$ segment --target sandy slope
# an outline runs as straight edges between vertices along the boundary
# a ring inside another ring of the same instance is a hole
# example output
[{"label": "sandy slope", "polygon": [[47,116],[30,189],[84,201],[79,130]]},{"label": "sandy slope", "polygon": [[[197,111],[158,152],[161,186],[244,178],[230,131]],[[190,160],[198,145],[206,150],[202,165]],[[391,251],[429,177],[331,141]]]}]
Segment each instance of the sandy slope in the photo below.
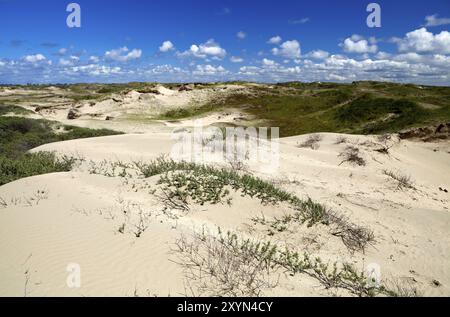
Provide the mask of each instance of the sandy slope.
[{"label": "sandy slope", "polygon": [[[193,206],[191,212],[175,221],[162,212],[163,204],[149,189],[157,188],[155,176],[149,180],[113,178],[88,174],[89,164],[83,164],[76,172],[45,175],[25,179],[0,187],[0,195],[9,206],[0,210],[0,295],[24,296],[54,295],[73,296],[107,295],[156,295],[161,296],[187,294],[184,275],[172,251],[176,240],[182,234],[205,227],[213,230],[218,226],[249,236],[265,236],[264,230],[253,223],[250,218],[263,214],[267,217],[280,216],[289,211],[283,206],[264,206],[254,199],[233,193],[233,205]],[[379,144],[374,136],[348,136],[347,143],[357,145],[367,163],[366,167],[342,163],[339,155],[347,144],[335,144],[339,134],[323,134],[317,150],[297,147],[309,136],[292,137],[281,140],[280,170],[274,174],[261,174],[255,166],[248,166],[255,174],[271,181],[303,198],[310,197],[347,216],[355,223],[368,227],[375,232],[376,244],[364,253],[351,254],[338,237],[331,236],[322,226],[310,228],[302,226],[276,236],[275,240],[312,253],[330,261],[350,261],[361,269],[371,263],[379,263],[383,279],[396,279],[418,288],[426,295],[450,295],[450,233],[450,196],[438,188],[450,189],[450,142],[422,143],[393,140],[389,156],[374,151]],[[139,134],[70,141],[45,145],[33,151],[55,151],[99,162],[105,159],[127,161],[148,160],[170,151],[174,142],[168,133]],[[302,276],[291,277],[280,274],[278,287],[266,291],[264,295],[307,296],[332,294],[313,279]],[[383,169],[401,172],[414,178],[416,190],[407,189],[399,190],[393,180],[383,174]],[[66,285],[68,263],[80,263],[82,272],[82,288],[70,289]],[[132,226],[137,223],[137,216],[141,211],[149,212],[148,229],[137,239],[133,233]],[[129,210],[128,230],[123,235],[118,230],[123,222],[123,210]]]}]

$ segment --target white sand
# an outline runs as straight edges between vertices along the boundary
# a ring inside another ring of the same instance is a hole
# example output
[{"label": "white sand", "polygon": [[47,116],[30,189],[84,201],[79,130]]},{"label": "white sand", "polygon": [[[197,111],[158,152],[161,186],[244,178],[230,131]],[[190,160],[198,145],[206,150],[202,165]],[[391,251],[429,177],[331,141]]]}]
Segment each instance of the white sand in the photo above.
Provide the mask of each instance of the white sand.
[{"label": "white sand", "polygon": [[[176,238],[203,227],[215,230],[218,225],[225,230],[235,230],[246,236],[265,236],[250,222],[251,217],[263,214],[267,217],[283,215],[288,210],[283,207],[262,206],[257,200],[233,194],[233,205],[193,206],[190,213],[175,221],[164,215],[162,202],[148,190],[157,187],[155,176],[147,181],[135,179],[126,182],[119,177],[112,178],[88,174],[88,164],[84,164],[75,172],[44,175],[20,180],[0,187],[0,197],[9,205],[0,212],[0,296],[131,296],[135,293],[141,296],[162,296],[186,294],[185,279],[172,251]],[[340,165],[342,158],[338,157],[346,145],[335,145],[338,134],[322,134],[319,148],[315,150],[297,147],[309,136],[301,136],[282,139],[280,169],[276,174],[259,174],[256,166],[250,166],[256,174],[271,181],[303,198],[309,197],[349,217],[352,222],[372,229],[376,237],[376,244],[364,253],[351,254],[338,238],[330,235],[323,226],[308,228],[304,226],[278,236],[280,242],[312,253],[330,261],[349,261],[361,269],[371,263],[379,263],[383,279],[395,279],[412,284],[426,295],[450,296],[450,210],[449,195],[438,188],[450,189],[450,142],[418,143],[406,141],[396,141],[388,156],[374,151],[376,138],[368,136],[348,136],[348,143],[358,145],[368,165],[359,167],[345,163]],[[55,151],[62,154],[74,155],[98,162],[103,160],[144,161],[169,153],[174,142],[167,132],[124,135],[71,141],[44,145],[33,151]],[[263,294],[294,296],[331,295],[316,281],[301,275],[292,277],[282,275],[277,288],[268,290]],[[133,222],[140,211],[151,213],[148,229],[138,239],[130,232],[122,234],[117,230],[123,222],[123,209],[129,210]],[[381,172],[386,169],[412,176],[417,190],[398,190],[396,184]],[[81,288],[71,289],[66,286],[67,266],[70,262],[81,265]],[[440,286],[433,285],[433,281],[439,281]]]}]

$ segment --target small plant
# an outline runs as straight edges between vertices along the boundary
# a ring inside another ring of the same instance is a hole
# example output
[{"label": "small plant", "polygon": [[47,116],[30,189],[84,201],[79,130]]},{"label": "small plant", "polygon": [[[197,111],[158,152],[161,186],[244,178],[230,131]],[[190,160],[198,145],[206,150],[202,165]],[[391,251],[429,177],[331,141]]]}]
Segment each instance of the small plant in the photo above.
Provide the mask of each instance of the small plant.
[{"label": "small plant", "polygon": [[179,263],[183,267],[191,293],[191,295],[229,297],[243,296],[256,297],[261,296],[266,289],[275,288],[278,284],[278,280],[270,276],[271,266],[271,259],[274,249],[270,244],[251,247],[253,249],[239,250],[240,244],[236,236],[229,233],[225,236],[221,235],[217,238],[204,233],[196,234],[190,240],[183,235],[176,243],[176,247],[174,251],[178,253]]},{"label": "small plant", "polygon": [[364,253],[368,245],[373,245],[375,241],[375,236],[372,230],[355,224],[351,223],[348,218],[338,214],[329,212],[328,216],[329,220],[332,225],[331,234],[337,237],[340,237],[345,246],[352,252],[362,252]]},{"label": "small plant", "polygon": [[314,204],[311,200],[308,202],[310,212],[306,218],[304,213],[298,212],[291,214],[287,214],[280,218],[275,217],[271,220],[266,219],[264,216],[260,217],[254,217],[252,221],[267,227],[268,236],[272,236],[289,230],[292,224],[304,224],[306,221],[310,227],[318,222],[328,226],[332,235],[339,237],[350,252],[364,252],[368,245],[372,245],[374,243],[375,239],[374,233],[370,230],[352,223],[347,218],[332,211],[324,209],[319,205]]},{"label": "small plant", "polygon": [[388,280],[386,283],[391,291],[390,290],[390,295],[394,297],[400,297],[404,298],[409,297],[419,297],[423,296],[422,292],[414,285],[413,286],[413,282],[414,281],[395,278]]},{"label": "small plant", "polygon": [[308,137],[307,140],[302,143],[298,145],[298,147],[303,148],[310,148],[314,150],[316,150],[320,148],[319,142],[321,142],[323,138],[322,136],[317,134],[313,134]]},{"label": "small plant", "polygon": [[366,165],[366,161],[361,157],[359,149],[353,146],[347,146],[343,152],[339,155],[339,157],[343,157],[343,161],[339,164],[339,166],[347,162],[358,165],[359,166],[364,166]]},{"label": "small plant", "polygon": [[124,234],[125,232],[126,225],[124,222],[123,224],[119,226],[118,231],[120,234]]},{"label": "small plant", "polygon": [[0,185],[3,185],[21,178],[56,172],[65,172],[70,171],[77,161],[77,159],[65,156],[57,157],[54,153],[44,152],[37,153],[32,153],[23,155],[16,159],[11,159],[0,156]]},{"label": "small plant", "polygon": [[344,144],[348,142],[348,138],[344,136],[338,136],[335,142],[336,145]]},{"label": "small plant", "polygon": [[272,277],[281,269],[293,276],[297,274],[305,274],[317,280],[325,289],[343,289],[357,296],[375,296],[379,295],[396,296],[396,292],[383,285],[374,285],[363,271],[359,271],[349,264],[325,263],[319,257],[313,258],[306,252],[302,255],[288,248],[283,248],[270,242],[258,241],[250,239],[242,239],[230,231],[225,236],[219,228],[218,234],[195,233],[193,239],[189,240],[184,237],[178,240],[175,251],[179,254],[180,263],[185,270],[188,281],[195,284],[195,289],[191,288],[194,294],[197,289],[201,295],[232,296],[258,296],[263,294],[263,290],[276,287],[279,283]]},{"label": "small plant", "polygon": [[136,237],[136,238],[140,238],[145,231],[146,231],[149,226],[149,215],[144,214],[142,210],[139,211],[138,220],[136,224],[134,224],[134,228],[133,232]]},{"label": "small plant", "polygon": [[0,208],[7,208],[8,206],[8,204],[5,199],[2,198],[4,197],[0,197]]},{"label": "small plant", "polygon": [[411,176],[407,176],[400,173],[387,170],[383,170],[383,174],[391,178],[392,179],[397,182],[397,189],[402,190],[407,189],[416,190],[414,183],[412,180]]}]

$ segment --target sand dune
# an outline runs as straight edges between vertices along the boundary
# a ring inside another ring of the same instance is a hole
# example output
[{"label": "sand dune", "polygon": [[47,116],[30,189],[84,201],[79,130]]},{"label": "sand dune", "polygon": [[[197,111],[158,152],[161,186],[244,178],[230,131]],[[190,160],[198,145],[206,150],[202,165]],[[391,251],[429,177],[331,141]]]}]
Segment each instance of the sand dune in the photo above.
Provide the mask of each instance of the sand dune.
[{"label": "sand dune", "polygon": [[[290,211],[283,203],[277,206],[263,205],[259,201],[232,191],[233,204],[201,205],[193,204],[189,213],[171,217],[164,210],[164,205],[152,189],[158,189],[157,176],[149,179],[90,175],[88,162],[84,162],[75,172],[44,175],[20,180],[0,187],[0,195],[7,205],[0,212],[0,295],[19,296],[132,296],[161,296],[189,294],[185,275],[173,250],[179,236],[206,229],[213,231],[219,226],[224,230],[233,230],[244,236],[268,239],[309,252],[327,261],[347,261],[362,269],[373,262],[380,266],[382,278],[412,285],[426,295],[450,295],[450,275],[447,265],[450,261],[450,206],[448,194],[441,190],[450,184],[449,163],[450,142],[422,143],[392,139],[389,155],[375,151],[381,144],[375,136],[346,136],[346,143],[336,144],[341,134],[323,134],[314,149],[299,147],[310,135],[280,139],[280,168],[277,174],[264,174],[250,164],[249,171],[303,198],[309,197],[346,216],[353,222],[372,229],[377,241],[364,252],[350,252],[338,237],[330,235],[324,226],[299,226],[271,237],[250,219],[257,216],[280,217]],[[128,162],[153,159],[169,152],[174,142],[169,133],[137,134],[78,140],[44,145],[33,151],[50,151],[82,157],[98,163],[104,160]],[[318,281],[303,275],[290,276],[277,271],[278,286],[264,290],[264,295],[308,296],[349,295],[345,292],[326,290]],[[82,287],[74,289],[66,287],[67,267],[71,263],[78,263],[82,271]],[[364,167],[343,162],[340,155],[348,145],[357,146],[366,163]],[[384,174],[383,170],[394,171],[411,176],[415,189],[399,189],[396,182]],[[142,212],[148,214],[146,230],[138,237],[132,232]],[[120,229],[124,222],[124,209],[128,220],[124,234]]]}]

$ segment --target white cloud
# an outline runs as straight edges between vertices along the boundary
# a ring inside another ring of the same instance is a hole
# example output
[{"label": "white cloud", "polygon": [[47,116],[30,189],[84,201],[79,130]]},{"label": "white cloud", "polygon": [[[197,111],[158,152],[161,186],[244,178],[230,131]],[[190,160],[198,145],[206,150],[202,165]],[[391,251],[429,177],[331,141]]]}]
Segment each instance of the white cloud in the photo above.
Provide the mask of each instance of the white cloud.
[{"label": "white cloud", "polygon": [[81,73],[90,75],[95,76],[103,75],[120,74],[122,70],[120,67],[111,67],[102,65],[90,64],[89,65],[77,66],[71,67],[65,70],[66,73]]},{"label": "white cloud", "polygon": [[270,38],[267,43],[271,44],[275,44],[276,45],[280,43],[281,43],[282,39],[280,36],[275,36],[271,38]]},{"label": "white cloud", "polygon": [[426,19],[426,23],[425,26],[428,27],[432,27],[437,26],[446,25],[450,24],[450,18],[439,18],[437,14],[433,14],[435,15],[426,16],[425,21]]},{"label": "white cloud", "polygon": [[29,55],[24,57],[24,60],[27,62],[34,63],[46,60],[46,57],[44,55],[40,54],[35,54],[37,55]]},{"label": "white cloud", "polygon": [[212,39],[210,39],[205,43],[198,45],[195,44],[191,45],[190,49],[181,53],[176,54],[181,57],[192,56],[199,58],[203,58],[204,59],[210,57],[216,59],[223,59],[227,55],[227,51],[224,49],[217,43]]},{"label": "white cloud", "polygon": [[59,60],[59,64],[62,66],[72,66],[80,60],[81,59],[77,56],[73,56],[73,55],[68,58],[69,59],[65,58],[60,58]]},{"label": "white cloud", "polygon": [[65,55],[68,51],[68,49],[66,48],[61,48],[60,50],[59,48],[58,54],[61,55]]},{"label": "white cloud", "polygon": [[231,56],[230,61],[234,63],[241,63],[245,60],[243,58],[234,56]]},{"label": "white cloud", "polygon": [[62,66],[69,66],[73,65],[72,61],[62,58],[59,59],[59,64]]},{"label": "white cloud", "polygon": [[347,78],[346,77],[335,74],[330,74],[326,76],[326,79],[332,81],[345,81]]},{"label": "white cloud", "polygon": [[278,64],[274,61],[269,59],[264,58],[262,61],[262,64],[265,66],[274,66]]},{"label": "white cloud", "polygon": [[98,63],[99,61],[99,57],[95,56],[91,56],[89,57],[89,61],[90,61],[94,63]]},{"label": "white cloud", "polygon": [[330,54],[328,52],[321,50],[314,50],[306,55],[306,57],[311,58],[317,59],[320,60],[328,58]]},{"label": "white cloud", "polygon": [[392,56],[391,54],[386,52],[380,52],[382,51],[378,52],[375,56],[376,59],[388,59]]},{"label": "white cloud", "polygon": [[170,41],[164,41],[160,47],[159,46],[159,51],[162,52],[167,52],[171,50],[174,50],[174,46],[172,42]]},{"label": "white cloud", "polygon": [[209,65],[197,65],[195,71],[194,69],[193,74],[198,75],[209,75],[226,74],[227,72],[227,70],[221,66],[214,67],[214,66],[207,64]]},{"label": "white cloud", "polygon": [[[357,53],[361,54],[368,53],[376,53],[378,49],[378,48],[376,44],[369,44],[369,42],[362,37],[358,35],[354,35],[350,38],[348,38],[344,40],[345,41],[339,45],[343,47],[344,51],[348,53]],[[371,42],[373,43],[374,39],[372,37]]]},{"label": "white cloud", "polygon": [[281,44],[279,48],[273,48],[272,51],[273,55],[280,56],[287,58],[294,59],[300,58],[301,54],[301,49],[300,44],[297,40],[293,40],[291,41],[287,41]]},{"label": "white cloud", "polygon": [[241,31],[239,31],[236,35],[238,39],[242,39],[241,40],[245,39],[247,35],[246,34],[245,32]]},{"label": "white cloud", "polygon": [[417,30],[407,33],[405,38],[401,39],[396,39],[395,41],[397,44],[400,52],[408,52],[429,53],[433,53],[450,54],[450,32],[446,31],[442,31],[441,33],[435,35],[427,30],[426,28],[422,28]]},{"label": "white cloud", "polygon": [[105,57],[108,59],[121,62],[126,62],[131,60],[138,59],[142,56],[142,50],[138,49],[134,49],[130,51],[127,47],[121,47],[123,48],[114,49],[105,53]]}]

